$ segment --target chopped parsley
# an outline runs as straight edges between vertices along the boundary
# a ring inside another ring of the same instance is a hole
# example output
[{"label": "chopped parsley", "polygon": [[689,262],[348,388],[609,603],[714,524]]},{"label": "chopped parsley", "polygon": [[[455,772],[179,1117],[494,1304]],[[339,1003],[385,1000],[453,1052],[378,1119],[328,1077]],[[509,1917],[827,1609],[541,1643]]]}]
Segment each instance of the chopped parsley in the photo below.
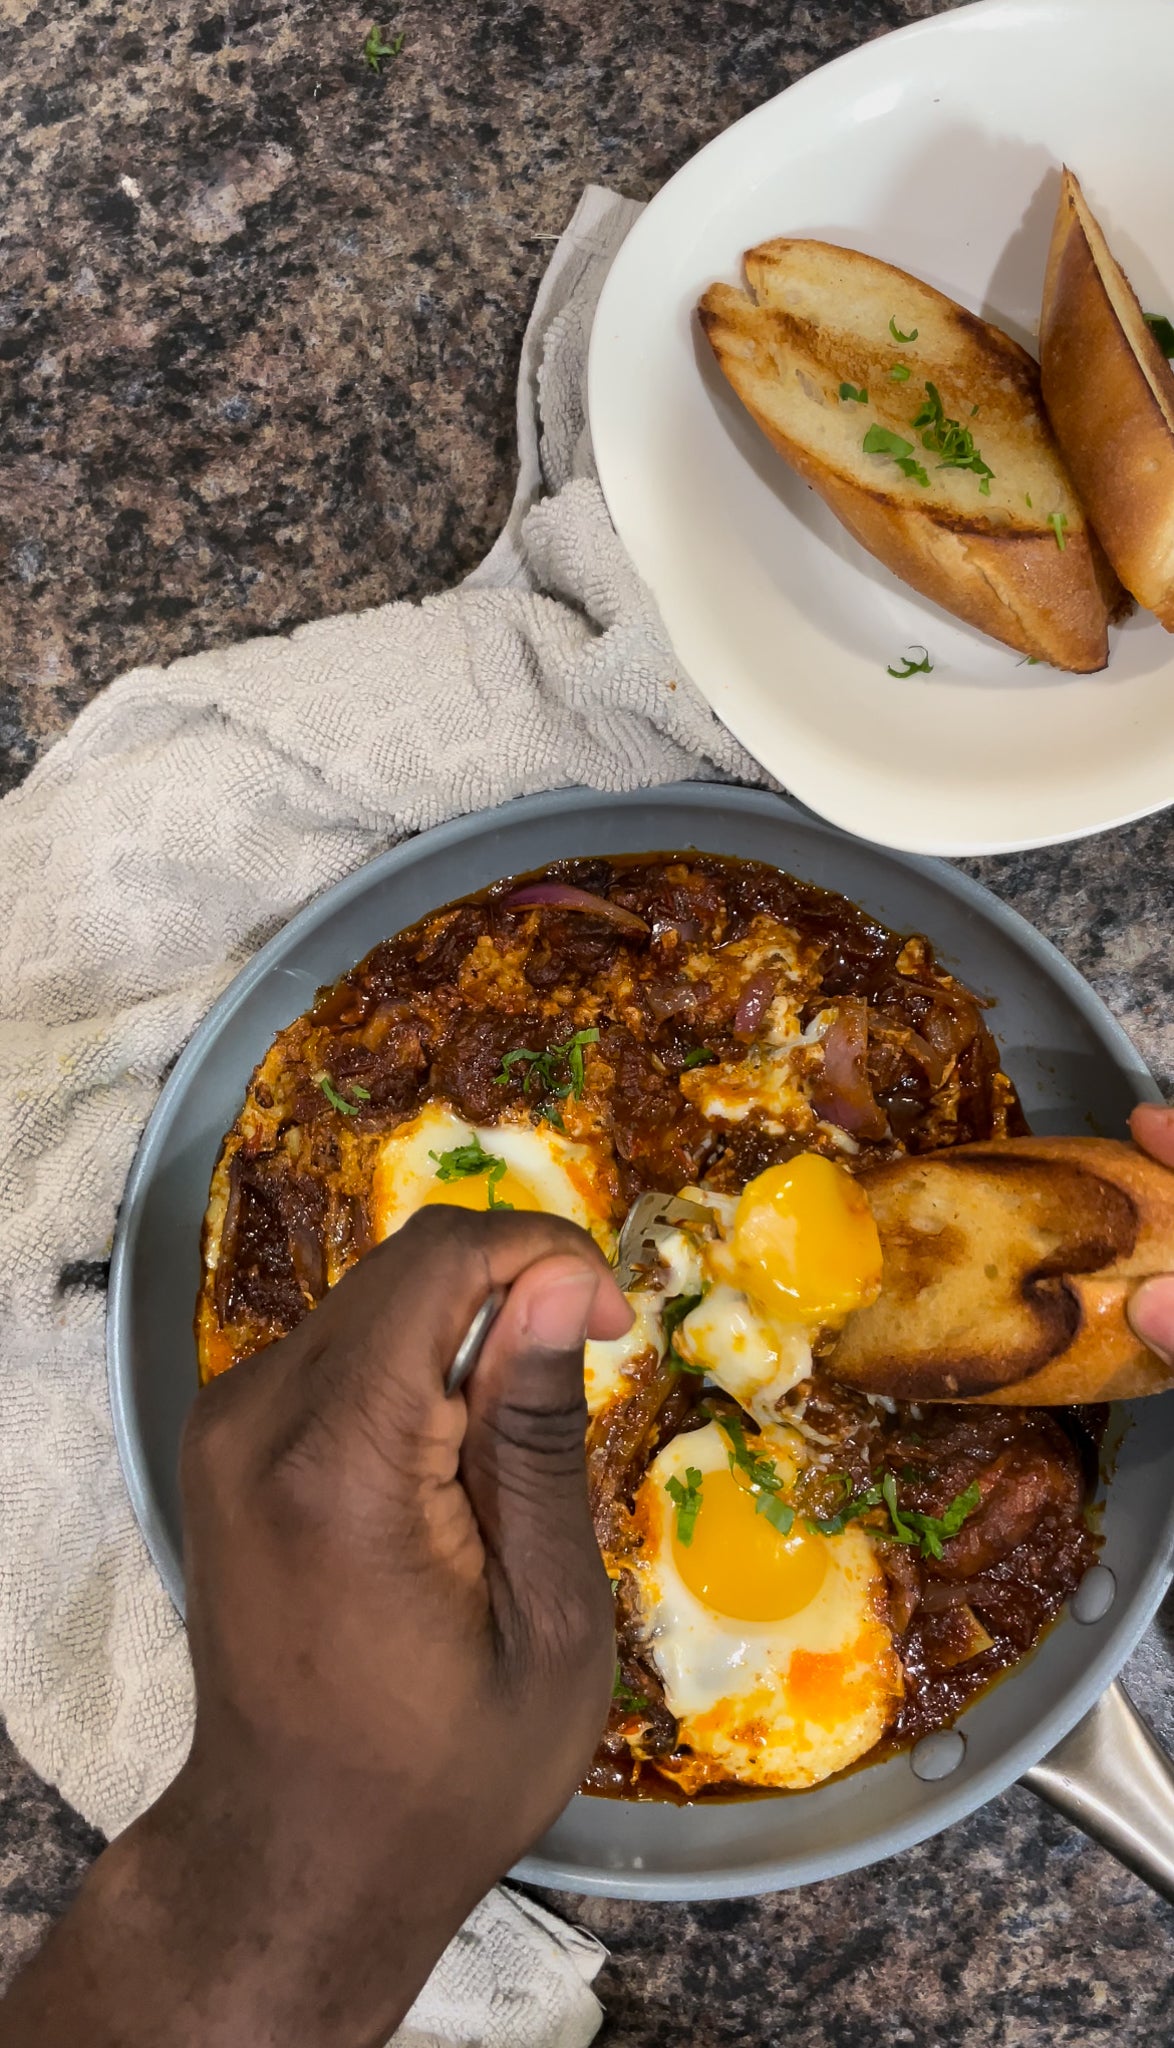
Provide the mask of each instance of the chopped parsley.
[{"label": "chopped parsley", "polygon": [[1174,325],[1165,314],[1154,314],[1148,313],[1143,316],[1160,349],[1167,359],[1174,359]]},{"label": "chopped parsley", "polygon": [[679,1295],[667,1302],[662,1313],[662,1326],[666,1340],[668,1361],[680,1369],[688,1372],[703,1373],[706,1368],[696,1366],[682,1357],[675,1345],[675,1333],[684,1319],[702,1300],[701,1293]]},{"label": "chopped parsley", "polygon": [[868,394],[867,389],[862,387],[856,387],[849,382],[841,382],[839,389],[839,396],[842,401],[857,403],[868,403]]},{"label": "chopped parsley", "polygon": [[[561,1100],[572,1094],[577,1100],[582,1096],[585,1080],[584,1047],[597,1041],[599,1036],[598,1026],[576,1032],[570,1039],[539,1052],[523,1048],[512,1049],[503,1056],[501,1070],[493,1078],[496,1085],[503,1086],[515,1078],[514,1067],[523,1068],[523,1093],[529,1094],[532,1088]],[[565,1068],[567,1078],[561,1078],[560,1071]]]},{"label": "chopped parsley", "polygon": [[683,1060],[681,1070],[685,1071],[717,1062],[717,1055],[708,1046],[698,1045],[688,1051]]},{"label": "chopped parsley", "polygon": [[[810,1532],[831,1536],[842,1533],[849,1522],[882,1507],[888,1515],[889,1527],[876,1532],[887,1540],[918,1547],[923,1555],[938,1560],[943,1556],[943,1543],[959,1532],[963,1524],[981,1503],[981,1490],[976,1482],[956,1496],[940,1518],[901,1507],[898,1500],[896,1477],[888,1471],[882,1479],[850,1498],[830,1516],[804,1518]],[[903,1477],[922,1477],[906,1466]]]},{"label": "chopped parsley", "polygon": [[889,331],[894,341],[903,345],[915,341],[918,337],[919,330],[915,327],[908,333],[901,332],[896,326],[895,317],[890,317]]},{"label": "chopped parsley", "polygon": [[348,1101],[338,1090],[327,1072],[323,1069],[313,1076],[315,1083],[321,1090],[329,1103],[340,1113],[350,1116],[358,1114],[361,1103],[370,1100],[370,1092],[356,1082],[344,1082],[344,1086],[357,1101]]},{"label": "chopped parsley", "polygon": [[1067,515],[1062,512],[1054,512],[1048,516],[1047,523],[1054,533],[1059,551],[1064,551],[1067,545],[1065,532],[1068,522]]},{"label": "chopped parsley", "polygon": [[625,1685],[620,1665],[617,1659],[614,1675],[612,1699],[625,1711],[638,1711],[647,1707],[648,1703],[644,1696],[633,1691]]},{"label": "chopped parsley", "polygon": [[430,1152],[429,1157],[436,1162],[436,1177],[446,1184],[483,1173],[488,1174],[487,1203],[489,1210],[512,1210],[514,1205],[498,1197],[496,1189],[508,1170],[506,1160],[485,1150],[482,1146],[479,1137],[475,1136],[467,1143],[442,1153]]},{"label": "chopped parsley", "polygon": [[690,1466],[686,1468],[684,1484],[674,1476],[667,1479],[665,1489],[673,1503],[676,1511],[676,1533],[678,1541],[687,1548],[691,1543],[701,1503],[702,1473],[698,1468]]},{"label": "chopped parsley", "polygon": [[390,43],[384,42],[382,30],[374,23],[369,30],[362,48],[362,55],[368,69],[379,75],[384,59],[398,57],[404,45],[405,35],[402,31],[395,35]]},{"label": "chopped parsley", "polygon": [[730,1444],[729,1466],[732,1473],[741,1470],[747,1478],[757,1512],[763,1515],[782,1536],[790,1535],[795,1519],[795,1509],[780,1497],[784,1481],[772,1459],[754,1454],[749,1448],[741,1419],[731,1415],[720,1415],[717,1419]]},{"label": "chopped parsley", "polygon": [[890,366],[889,375],[893,381],[904,382],[910,380],[911,372],[908,365],[898,363]]},{"label": "chopped parsley", "polygon": [[916,673],[933,673],[933,665],[929,659],[927,650],[923,647],[921,651],[922,658],[918,660],[912,658],[915,648],[906,656],[901,658],[901,666],[897,667],[892,665],[887,666],[887,673],[897,679],[904,679]]},{"label": "chopped parsley", "polygon": [[917,1545],[925,1556],[940,1560],[943,1554],[943,1542],[957,1534],[968,1517],[979,1507],[982,1498],[980,1486],[975,1482],[954,1498],[941,1517],[930,1516],[918,1511],[899,1508],[895,1478],[892,1473],[886,1473],[880,1487],[881,1496],[889,1514],[891,1527],[886,1533],[893,1540],[905,1544]]},{"label": "chopped parsley", "polygon": [[1025,502],[1028,509],[1033,509],[1033,502],[1030,493],[1025,493]]},{"label": "chopped parsley", "polygon": [[879,1484],[871,1486],[854,1497],[846,1474],[828,1475],[843,1484],[844,1496],[840,1505],[825,1517],[805,1516],[805,1525],[810,1532],[830,1536],[841,1534],[849,1523],[882,1504],[882,1492]]},{"label": "chopped parsley", "polygon": [[874,422],[866,433],[863,443],[863,452],[890,456],[904,475],[910,477],[923,488],[929,488],[929,478],[925,468],[914,458],[913,443]]},{"label": "chopped parsley", "polygon": [[973,471],[979,478],[979,491],[989,496],[991,479],[994,473],[976,448],[971,430],[945,414],[941,396],[935,384],[927,381],[925,385],[926,398],[912,421],[914,428],[921,431],[922,447],[943,457],[936,466],[940,469],[950,468]]}]

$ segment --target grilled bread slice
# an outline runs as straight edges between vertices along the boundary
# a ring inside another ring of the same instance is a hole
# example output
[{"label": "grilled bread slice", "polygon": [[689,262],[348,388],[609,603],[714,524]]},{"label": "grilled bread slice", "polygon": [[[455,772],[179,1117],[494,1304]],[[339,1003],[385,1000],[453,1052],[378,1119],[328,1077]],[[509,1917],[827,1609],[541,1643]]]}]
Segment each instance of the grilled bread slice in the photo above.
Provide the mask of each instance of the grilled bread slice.
[{"label": "grilled bread slice", "polygon": [[924,595],[1013,648],[1061,668],[1094,672],[1108,661],[1107,624],[1121,593],[1085,519],[1044,414],[1036,364],[1012,339],[908,274],[860,253],[808,239],[776,239],[746,253],[747,290],[716,283],[700,301],[699,317],[724,374],[775,448],[819,493],[862,545]]},{"label": "grilled bread slice", "polygon": [[1129,1144],[1097,1138],[1030,1138],[986,1142],[898,1160],[862,1177],[883,1244],[883,1281],[876,1304],[853,1315],[825,1363],[833,1376],[868,1392],[919,1402],[971,1400],[1006,1405],[1056,1405],[1130,1398],[1174,1387],[1174,1370],[1138,1341],[1126,1320],[1127,1299],[1144,1277],[1174,1269],[1174,1175]]},{"label": "grilled bread slice", "polygon": [[1065,169],[1049,253],[1041,321],[1041,364],[1044,399],[1065,459],[1101,541],[1123,585],[1174,632],[1174,376],[1146,322],[1139,303],[1072,173]]}]

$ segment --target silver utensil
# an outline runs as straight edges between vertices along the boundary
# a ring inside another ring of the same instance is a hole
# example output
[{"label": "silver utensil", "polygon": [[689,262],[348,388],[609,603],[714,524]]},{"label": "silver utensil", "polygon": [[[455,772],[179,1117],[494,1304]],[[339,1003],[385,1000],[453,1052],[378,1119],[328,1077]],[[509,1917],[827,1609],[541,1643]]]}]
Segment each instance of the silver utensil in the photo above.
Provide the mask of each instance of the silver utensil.
[{"label": "silver utensil", "polygon": [[455,1355],[446,1377],[444,1389],[446,1396],[452,1396],[465,1382],[474,1368],[488,1335],[504,1303],[506,1290],[496,1287],[488,1295],[473,1316]]},{"label": "silver utensil", "polygon": [[713,1226],[713,1214],[706,1206],[682,1197],[653,1192],[639,1196],[630,1210],[620,1232],[614,1276],[621,1289],[626,1292],[638,1287],[653,1275],[659,1262],[656,1232],[680,1224]]}]

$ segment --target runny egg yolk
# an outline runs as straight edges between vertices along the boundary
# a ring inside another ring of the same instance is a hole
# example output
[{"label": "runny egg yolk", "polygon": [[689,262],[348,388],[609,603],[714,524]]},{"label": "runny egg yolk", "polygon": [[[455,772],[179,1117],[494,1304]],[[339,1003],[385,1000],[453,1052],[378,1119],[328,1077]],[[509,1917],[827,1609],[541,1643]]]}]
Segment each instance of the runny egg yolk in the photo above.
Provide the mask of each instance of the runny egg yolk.
[{"label": "runny egg yolk", "polygon": [[848,1170],[818,1154],[807,1153],[762,1172],[746,1186],[739,1199],[730,1236],[721,1249],[722,1278],[743,1291],[770,1319],[799,1321],[810,1326],[839,1327],[851,1312],[874,1301],[881,1288],[882,1254],[877,1228],[864,1192]]},{"label": "runny egg yolk", "polygon": [[441,1204],[479,1212],[486,1212],[492,1207],[536,1212],[543,1210],[545,1205],[540,1196],[524,1177],[512,1168],[508,1169],[491,1183],[488,1171],[446,1181],[437,1178],[422,1197],[419,1207]]},{"label": "runny egg yolk", "polygon": [[673,1556],[680,1577],[691,1592],[713,1610],[736,1620],[767,1622],[785,1620],[808,1606],[818,1595],[829,1567],[825,1538],[809,1533],[798,1519],[785,1537],[755,1507],[755,1496],[739,1475],[721,1467],[704,1473],[701,1500],[688,1545],[680,1541],[674,1521]]}]

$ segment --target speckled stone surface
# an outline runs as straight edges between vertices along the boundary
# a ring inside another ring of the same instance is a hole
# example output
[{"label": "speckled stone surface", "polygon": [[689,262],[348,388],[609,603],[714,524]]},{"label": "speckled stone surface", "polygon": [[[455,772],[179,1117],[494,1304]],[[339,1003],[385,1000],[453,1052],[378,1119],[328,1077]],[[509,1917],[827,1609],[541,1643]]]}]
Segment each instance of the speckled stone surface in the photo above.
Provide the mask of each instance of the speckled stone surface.
[{"label": "speckled stone surface", "polygon": [[[333,0],[172,8],[163,0],[58,9],[0,0],[0,645],[0,788],[14,784],[96,690],[126,667],[452,583],[486,550],[513,486],[513,380],[524,317],[551,247],[589,178],[643,198],[716,131],[814,65],[887,28],[934,11],[933,0],[567,1],[486,0],[474,10],[422,0],[379,17],[405,44],[380,78],[364,70],[359,53],[371,16]],[[877,1869],[776,1898],[688,1908],[554,1900],[606,1940],[614,1955],[600,1980],[609,2048],[784,2042],[791,2048],[1073,2048],[1166,2041],[1174,2008],[1174,1910],[1018,1788],[952,1832]],[[1170,825],[1161,818],[1067,848],[968,865],[1054,939],[1106,998],[1166,1087],[1174,1089],[1174,976],[1169,963]],[[0,1980],[10,1974],[70,1896],[100,1842],[0,1740]],[[1174,1608],[1168,1607],[1129,1667],[1134,1696],[1174,1742]]]}]

